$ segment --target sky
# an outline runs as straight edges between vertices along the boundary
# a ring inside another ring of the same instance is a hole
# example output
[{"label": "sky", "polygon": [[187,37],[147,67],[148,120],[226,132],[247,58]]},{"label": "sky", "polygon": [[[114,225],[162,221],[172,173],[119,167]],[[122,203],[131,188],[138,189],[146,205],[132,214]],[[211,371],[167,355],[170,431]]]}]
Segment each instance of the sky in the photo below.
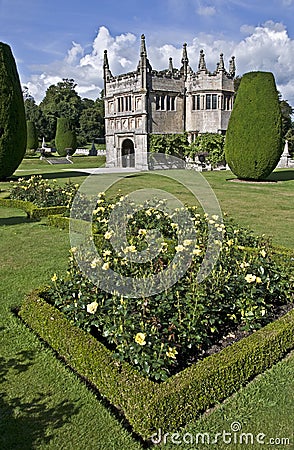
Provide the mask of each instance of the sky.
[{"label": "sky", "polygon": [[103,87],[103,75],[102,71],[104,50],[107,48],[111,72],[115,75],[135,70],[139,60],[141,34],[145,33],[148,57],[153,69],[160,70],[167,68],[169,57],[173,58],[174,67],[180,68],[183,43],[187,43],[189,63],[193,70],[197,71],[200,49],[204,50],[208,69],[213,72],[219,59],[219,54],[223,53],[227,70],[231,56],[236,56],[237,75],[256,70],[269,71],[274,74],[277,86],[283,97],[294,108],[294,0],[119,0],[0,0],[0,41],[10,45],[16,61],[22,85],[28,87],[30,93],[38,103],[43,99],[49,86],[58,82],[65,78],[73,78],[77,85],[76,89],[81,97],[97,99]]}]

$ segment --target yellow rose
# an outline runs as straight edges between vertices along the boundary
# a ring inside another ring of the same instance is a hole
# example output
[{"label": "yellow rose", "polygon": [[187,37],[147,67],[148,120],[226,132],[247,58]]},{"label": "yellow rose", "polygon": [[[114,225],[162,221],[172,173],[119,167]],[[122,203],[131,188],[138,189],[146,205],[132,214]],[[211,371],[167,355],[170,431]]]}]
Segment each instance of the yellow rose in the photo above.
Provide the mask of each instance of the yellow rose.
[{"label": "yellow rose", "polygon": [[113,233],[112,231],[108,231],[104,234],[104,238],[108,240],[112,237]]},{"label": "yellow rose", "polygon": [[99,263],[99,259],[98,258],[94,258],[94,259],[91,263],[91,265],[90,263],[91,268],[96,268],[97,267],[97,263]]},{"label": "yellow rose", "polygon": [[176,356],[178,353],[176,349],[176,348],[169,347],[167,352],[166,353],[167,356],[172,359],[176,359]]},{"label": "yellow rose", "polygon": [[138,332],[140,333],[137,333],[134,339],[136,343],[142,346],[146,345],[146,340],[145,342],[146,335],[144,333]]},{"label": "yellow rose", "polygon": [[135,253],[137,251],[135,246],[133,245],[129,245],[131,246],[126,247],[123,251],[125,254],[130,253]]},{"label": "yellow rose", "polygon": [[256,281],[256,276],[251,274],[247,274],[245,277],[245,280],[249,283],[254,283],[252,282]]},{"label": "yellow rose", "polygon": [[98,303],[95,301],[87,305],[87,312],[91,314],[95,314],[95,311],[96,313],[98,307]]},{"label": "yellow rose", "polygon": [[110,266],[109,262],[107,262],[103,264],[102,269],[102,270],[107,271],[108,270]]}]

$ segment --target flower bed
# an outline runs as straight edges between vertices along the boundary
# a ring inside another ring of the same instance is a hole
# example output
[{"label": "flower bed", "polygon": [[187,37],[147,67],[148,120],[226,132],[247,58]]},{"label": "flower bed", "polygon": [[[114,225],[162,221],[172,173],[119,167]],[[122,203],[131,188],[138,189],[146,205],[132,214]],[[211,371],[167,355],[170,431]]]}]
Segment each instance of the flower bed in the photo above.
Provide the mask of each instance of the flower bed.
[{"label": "flower bed", "polygon": [[[185,223],[185,228],[196,227],[195,240],[185,239],[178,243],[178,224],[181,218],[181,209],[172,218],[165,214],[163,204],[155,200],[129,218],[126,245],[114,254],[111,242],[112,237],[122,231],[109,228],[109,220],[115,204],[106,200],[104,194],[100,194],[93,216],[92,227],[95,231],[96,255],[72,248],[67,276],[61,279],[53,275],[51,287],[42,295],[47,301],[58,308],[75,324],[105,342],[118,362],[128,361],[141,373],[157,381],[163,381],[172,375],[195,363],[205,355],[210,347],[238,330],[254,331],[272,321],[277,308],[293,300],[293,261],[290,256],[277,260],[274,250],[266,239],[256,237],[246,230],[237,227],[227,218],[224,224],[218,218],[199,214],[197,208],[190,208],[192,223]],[[191,264],[185,273],[172,287],[150,296],[130,298],[114,292],[106,292],[87,277],[87,273],[78,266],[76,259],[89,259],[88,271],[103,275],[103,282],[111,281],[112,272],[119,272],[124,278],[133,277],[135,282],[162,272],[177,257],[177,265],[188,255],[191,259]],[[209,227],[216,228],[221,240],[215,242],[220,251],[218,260],[205,280],[200,284],[196,278],[203,261],[208,240]],[[134,260],[137,254],[142,254],[150,243],[148,236],[153,229],[160,231],[161,237],[152,241],[159,248],[157,257],[146,261]]]},{"label": "flower bed", "polygon": [[56,185],[56,179],[51,185],[48,180],[44,179],[40,175],[25,179],[21,178],[16,182],[11,182],[13,186],[10,192],[9,198],[0,198],[0,206],[18,208],[25,211],[29,219],[37,220],[43,217],[54,215],[66,214],[69,211],[71,204],[79,186],[72,183],[68,183],[63,187]]},{"label": "flower bed", "polygon": [[127,362],[119,362],[105,346],[88,333],[72,324],[64,314],[41,298],[38,292],[34,292],[24,300],[19,312],[20,317],[65,360],[66,364],[70,366],[90,383],[98,389],[100,394],[108,399],[127,419],[135,431],[147,440],[160,428],[166,432],[171,432],[195,420],[203,412],[232,394],[254,377],[268,369],[294,348],[294,309],[281,318],[219,352],[198,362],[162,383],[158,384],[141,375]]},{"label": "flower bed", "polygon": [[75,195],[76,195],[79,185],[71,182],[66,183],[63,187],[57,184],[55,179],[51,184],[48,179],[43,179],[41,175],[32,175],[29,179],[19,178],[17,182],[11,181],[12,187],[10,194],[11,199],[24,201],[33,203],[37,208],[61,206],[70,206]]}]

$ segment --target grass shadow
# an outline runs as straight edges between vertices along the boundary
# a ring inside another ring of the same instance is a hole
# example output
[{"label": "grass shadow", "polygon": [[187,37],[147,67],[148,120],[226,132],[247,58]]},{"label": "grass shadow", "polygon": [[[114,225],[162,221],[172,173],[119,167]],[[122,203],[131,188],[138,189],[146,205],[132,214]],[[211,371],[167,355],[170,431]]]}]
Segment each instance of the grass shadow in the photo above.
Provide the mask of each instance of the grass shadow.
[{"label": "grass shadow", "polygon": [[19,225],[19,224],[30,223],[33,221],[25,216],[17,216],[15,217],[0,218],[0,226]]},{"label": "grass shadow", "polygon": [[272,172],[267,179],[267,180],[272,181],[289,181],[294,180],[294,170],[288,169],[290,170],[286,170],[280,171]]},{"label": "grass shadow", "polygon": [[249,180],[251,179],[246,180],[238,179],[237,177],[231,178],[227,178],[226,181],[233,181],[247,183],[255,183],[259,184],[266,183],[276,183],[280,181],[293,181],[294,179],[294,170],[288,169],[290,170],[283,170],[272,172],[266,179],[258,180]]},{"label": "grass shadow", "polygon": [[[71,178],[85,176],[88,174],[84,172],[83,172],[81,168],[81,172],[78,168],[76,171],[50,172],[40,173],[41,177],[45,179]],[[6,179],[5,181],[8,182],[12,181],[15,182],[20,178],[22,178],[26,180],[31,178],[32,175],[39,175],[37,174],[33,174],[29,173],[31,174],[16,175],[18,176],[13,175],[12,177]]]},{"label": "grass shadow", "polygon": [[[1,412],[0,433],[0,449],[26,450],[30,450],[37,447],[38,444],[44,445],[49,443],[53,436],[54,430],[63,426],[70,421],[71,416],[77,414],[79,409],[74,403],[67,400],[64,400],[53,406],[48,406],[50,399],[49,394],[40,393],[36,393],[33,398],[29,401],[23,396],[13,396],[2,394],[0,396],[0,408]],[[8,382],[11,376],[17,376],[26,371],[34,364],[34,360],[37,354],[37,351],[21,351],[13,358],[0,357],[0,375],[3,382]]]}]

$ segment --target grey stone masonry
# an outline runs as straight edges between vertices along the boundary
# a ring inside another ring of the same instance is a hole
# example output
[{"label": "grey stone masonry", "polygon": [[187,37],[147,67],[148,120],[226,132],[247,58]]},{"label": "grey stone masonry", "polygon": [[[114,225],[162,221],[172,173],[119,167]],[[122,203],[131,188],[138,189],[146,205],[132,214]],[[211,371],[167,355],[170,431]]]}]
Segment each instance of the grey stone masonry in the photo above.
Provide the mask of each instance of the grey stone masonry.
[{"label": "grey stone masonry", "polygon": [[234,92],[235,62],[234,56],[230,61],[228,71],[226,71],[222,54],[214,72],[207,71],[204,52],[201,49],[197,73],[193,71],[189,64],[186,44],[183,45],[183,49],[180,69],[174,68],[172,58],[169,58],[168,69],[160,71],[153,70],[147,56],[145,37],[142,34],[139,63],[136,70],[129,73],[113,76],[108,64],[107,49],[104,53],[104,90],[105,112],[106,142],[106,167],[134,167],[141,170],[148,169],[147,157],[148,147],[148,135],[153,134],[188,133],[189,140],[193,141],[197,135],[205,132],[222,133],[226,132],[230,115],[233,105]]}]

